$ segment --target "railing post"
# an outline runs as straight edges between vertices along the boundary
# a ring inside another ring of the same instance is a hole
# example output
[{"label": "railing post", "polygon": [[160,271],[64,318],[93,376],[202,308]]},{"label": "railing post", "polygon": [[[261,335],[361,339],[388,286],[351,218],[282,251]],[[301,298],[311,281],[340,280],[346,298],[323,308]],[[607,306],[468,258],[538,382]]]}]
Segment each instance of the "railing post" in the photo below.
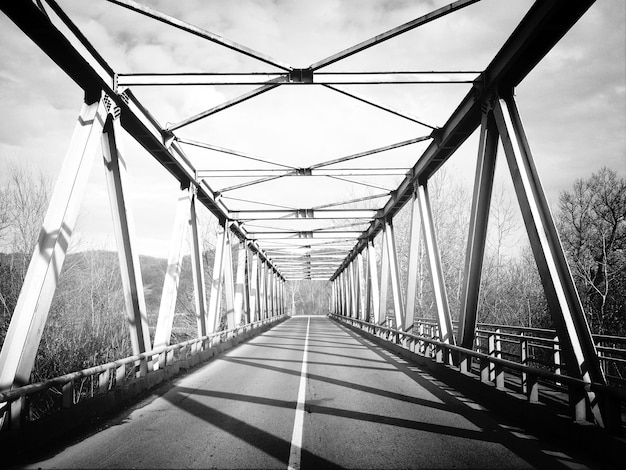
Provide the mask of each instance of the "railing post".
[{"label": "railing post", "polygon": [[531,403],[536,403],[539,401],[538,384],[538,379],[536,375],[532,374],[526,374],[526,388],[525,392],[527,397],[527,400]]},{"label": "railing post", "polygon": [[[496,357],[496,340],[494,334],[490,334],[488,337],[488,355],[492,357]],[[495,364],[489,361],[489,381],[495,381]]]},{"label": "railing post", "polygon": [[25,397],[22,396],[11,402],[10,408],[11,429],[20,429],[24,420],[25,410]]},{"label": "railing post", "polygon": [[74,382],[75,381],[71,380],[67,382],[62,386],[62,407],[66,409],[71,408],[74,404]]},{"label": "railing post", "polygon": [[[528,340],[524,339],[520,339],[520,363],[525,366],[528,366]],[[522,393],[529,394],[529,377],[526,372],[522,371],[521,374],[521,383]],[[524,332],[522,330],[521,334],[522,338],[524,336]]]},{"label": "railing post", "polygon": [[[561,359],[559,339],[558,336],[555,336],[554,339],[552,355],[553,356],[554,372],[556,374],[561,375]],[[556,385],[562,385],[561,383],[557,382]]]},{"label": "railing post", "polygon": [[491,362],[489,361],[485,358],[481,357],[480,362],[480,374],[481,382],[486,383],[492,382],[491,381]]},{"label": "railing post", "polygon": [[584,391],[579,386],[568,386],[569,402],[570,407],[573,418],[576,422],[582,422],[587,420],[587,410],[586,395]]},{"label": "railing post", "polygon": [[[504,370],[503,366],[499,364],[495,364],[495,382],[497,388],[504,388],[504,382],[505,384],[504,375]],[[500,334],[501,330],[496,328],[495,343],[495,353],[497,358],[502,358],[502,349],[501,338]]]},{"label": "railing post", "polygon": [[106,394],[109,388],[110,373],[110,369],[106,369],[106,370],[100,373],[98,377],[98,393],[100,394]]},{"label": "railing post", "polygon": [[115,378],[116,382],[116,386],[122,386],[126,379],[126,368],[125,364],[123,364],[116,368],[116,374]]}]

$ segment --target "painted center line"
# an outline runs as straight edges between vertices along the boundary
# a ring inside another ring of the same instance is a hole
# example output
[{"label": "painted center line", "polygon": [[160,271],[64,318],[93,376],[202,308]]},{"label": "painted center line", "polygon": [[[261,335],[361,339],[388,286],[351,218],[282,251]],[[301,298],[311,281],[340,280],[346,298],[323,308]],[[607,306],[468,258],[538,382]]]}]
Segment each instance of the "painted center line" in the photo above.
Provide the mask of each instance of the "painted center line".
[{"label": "painted center line", "polygon": [[301,463],[301,454],[304,419],[306,392],[307,361],[308,357],[308,344],[310,321],[310,316],[307,321],[307,326],[305,338],[301,372],[299,388],[294,425],[291,442],[288,470],[296,470],[300,469]]}]

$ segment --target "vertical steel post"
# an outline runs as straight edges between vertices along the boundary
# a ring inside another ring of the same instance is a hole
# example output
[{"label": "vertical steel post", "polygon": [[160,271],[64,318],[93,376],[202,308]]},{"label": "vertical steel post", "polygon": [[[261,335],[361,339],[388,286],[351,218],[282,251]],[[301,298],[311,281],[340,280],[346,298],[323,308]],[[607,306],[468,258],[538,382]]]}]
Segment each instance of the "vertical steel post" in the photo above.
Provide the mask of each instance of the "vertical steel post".
[{"label": "vertical steel post", "polygon": [[346,290],[345,275],[345,271],[341,271],[341,273],[339,273],[339,288],[341,304],[340,313],[342,316],[346,316]]},{"label": "vertical steel post", "polygon": [[371,300],[372,310],[373,308],[374,323],[379,324],[381,323],[380,305],[380,296],[376,257],[376,253],[373,239],[368,241],[368,268],[370,281],[368,285],[369,292],[368,296]]},{"label": "vertical steel post", "polygon": [[244,278],[243,301],[243,320],[246,324],[252,322],[251,311],[251,259],[252,253],[248,245],[248,242],[244,242]]},{"label": "vertical steel post", "polygon": [[420,209],[420,216],[422,223],[425,247],[430,268],[431,280],[432,286],[437,312],[438,323],[440,335],[440,340],[447,343],[454,344],[452,325],[443,273],[433,220],[428,192],[426,183],[418,186],[417,190]]},{"label": "vertical steel post", "polygon": [[214,265],[212,275],[211,291],[209,301],[207,333],[210,334],[216,332],[220,322],[220,308],[222,289],[222,279],[223,263],[227,234],[225,224],[220,224],[220,228],[216,240]]},{"label": "vertical steel post", "polygon": [[399,330],[404,330],[404,305],[400,287],[399,272],[399,268],[397,260],[397,253],[393,225],[391,220],[387,220],[384,227],[387,233],[386,237],[390,276],[391,276],[392,294],[394,309],[395,327]]},{"label": "vertical steel post", "polygon": [[471,210],[461,297],[461,309],[459,319],[458,341],[461,346],[468,349],[473,349],[477,315],[478,302],[485,245],[487,235],[488,219],[495,171],[498,137],[496,125],[491,112],[483,112],[482,120]]},{"label": "vertical steel post", "polygon": [[411,204],[411,217],[410,228],[409,251],[406,307],[405,312],[405,319],[404,330],[406,331],[412,326],[415,313],[419,268],[419,257],[420,243],[421,225],[419,213],[419,203],[417,197],[417,188],[415,188],[413,194]]},{"label": "vertical steel post", "polygon": [[[177,298],[180,275],[182,264],[184,244],[186,240],[186,233],[190,222],[191,206],[191,193],[189,188],[185,188],[179,198],[174,222],[174,226],[169,249],[167,270],[164,279],[161,299],[154,340],[154,347],[157,348],[164,346],[168,346],[170,342]],[[196,303],[196,315],[198,315],[198,306]],[[197,327],[200,334],[200,321]]]},{"label": "vertical steel post", "polygon": [[[564,354],[569,374],[580,378],[586,382],[606,383],[603,371],[600,366],[594,342],[574,283],[558,235],[532,156],[519,114],[511,92],[507,97],[498,100],[494,108],[494,115],[503,145],[527,232],[551,313],[554,321]],[[587,392],[592,413],[599,425],[603,426],[603,417],[594,392]]]},{"label": "vertical steel post", "polygon": [[363,321],[366,321],[365,314],[366,309],[365,306],[366,299],[365,294],[365,285],[363,267],[363,256],[361,252],[357,254],[356,262],[357,276],[356,275],[358,290],[358,299],[359,309],[358,307],[359,314],[357,318]]},{"label": "vertical steel post", "polygon": [[233,329],[236,325],[235,321],[234,302],[235,293],[233,275],[233,248],[231,239],[232,235],[228,230],[226,241],[226,249],[224,254],[223,271],[223,275],[225,291],[227,326],[228,329]]},{"label": "vertical steel post", "polygon": [[197,327],[197,331],[198,337],[202,337],[208,334],[208,329],[207,325],[208,319],[206,288],[203,252],[203,242],[202,237],[198,228],[198,220],[196,206],[197,199],[195,194],[191,194],[190,217],[189,219],[191,231],[191,258],[192,272],[194,284],[194,298],[196,311]]},{"label": "vertical steel post", "polygon": [[[380,293],[379,324],[383,324],[386,323],[387,317],[387,303],[389,279],[389,252],[387,248],[388,241],[387,238],[387,231],[383,229],[382,238],[382,251],[381,270]],[[383,224],[383,228],[387,225]]]},{"label": "vertical steel post", "polygon": [[357,292],[357,285],[355,277],[355,264],[353,260],[348,266],[347,270],[348,272],[348,278],[350,293],[350,317],[354,318],[358,318]]},{"label": "vertical steel post", "polygon": [[244,242],[240,242],[237,259],[237,265],[236,280],[234,288],[234,325],[237,326],[241,324],[243,320],[244,302],[246,272],[246,254],[247,248]]},{"label": "vertical steel post", "polygon": [[267,263],[264,261],[262,267],[263,271],[263,300],[264,306],[265,318],[270,318],[271,314],[269,299],[270,286],[269,285],[269,271]]},{"label": "vertical steel post", "polygon": [[6,335],[0,354],[0,392],[28,384],[54,293],[74,228],[79,208],[83,197],[103,128],[106,117],[103,101],[100,100],[83,104],[49,204],[36,247],[30,262]]},{"label": "vertical steel post", "polygon": [[[151,346],[142,279],[136,245],[134,226],[132,215],[127,199],[126,189],[128,185],[127,181],[126,166],[121,149],[121,140],[122,130],[119,118],[119,108],[112,108],[105,124],[102,139],[102,146],[105,170],[118,251],[128,324],[130,331],[132,349],[134,354],[139,354],[150,350]],[[147,361],[141,361],[139,375],[147,373]]]},{"label": "vertical steel post", "polygon": [[259,284],[258,269],[258,254],[252,252],[250,275],[251,275],[250,288],[250,316],[251,322],[254,322],[260,320]]}]

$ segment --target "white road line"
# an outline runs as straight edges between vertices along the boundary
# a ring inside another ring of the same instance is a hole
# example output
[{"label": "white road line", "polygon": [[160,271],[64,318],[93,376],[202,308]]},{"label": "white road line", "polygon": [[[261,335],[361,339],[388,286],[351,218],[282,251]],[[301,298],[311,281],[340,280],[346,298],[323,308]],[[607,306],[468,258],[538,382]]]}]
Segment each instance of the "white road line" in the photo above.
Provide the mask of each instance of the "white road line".
[{"label": "white road line", "polygon": [[305,339],[299,388],[296,411],[292,436],[289,461],[288,470],[296,470],[300,469],[301,463],[301,454],[304,419],[306,392],[307,361],[308,357],[308,344],[310,321],[310,316],[307,322],[307,327]]}]

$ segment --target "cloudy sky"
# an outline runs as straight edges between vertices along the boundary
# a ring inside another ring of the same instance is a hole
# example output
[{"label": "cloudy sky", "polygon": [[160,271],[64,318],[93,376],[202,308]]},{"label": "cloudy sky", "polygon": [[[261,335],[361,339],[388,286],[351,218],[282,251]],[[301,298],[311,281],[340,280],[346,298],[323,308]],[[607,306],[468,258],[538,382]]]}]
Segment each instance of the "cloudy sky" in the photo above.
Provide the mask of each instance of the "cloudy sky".
[{"label": "cloudy sky", "polygon": [[[626,3],[621,0],[599,0],[516,90],[517,100],[544,187],[552,204],[578,178],[584,178],[605,165],[626,176]],[[179,136],[258,155],[280,164],[304,166],[427,134],[431,129],[375,109],[320,86],[284,86],[175,132]],[[174,2],[163,0],[142,2],[163,12],[233,40],[296,67],[305,67],[338,51],[445,5],[448,1],[368,0],[255,0],[190,0]],[[0,101],[2,109],[0,136],[0,185],[5,183],[10,165],[28,165],[55,178],[69,141],[82,98],[82,91],[0,12]],[[275,68],[101,0],[93,1],[61,0],[62,7],[118,73],[167,72],[277,72]],[[486,66],[533,2],[529,0],[486,0],[327,67],[323,71],[455,70],[480,71]],[[133,210],[142,252],[166,257],[177,186],[130,138],[124,141],[131,181]],[[433,127],[442,125],[468,90],[467,84],[437,85],[362,85],[343,88],[407,112]],[[133,87],[133,91],[163,126],[178,122],[255,87]],[[307,207],[357,195],[369,188],[347,184],[324,185],[317,179],[290,178],[231,193],[234,197]],[[111,227],[102,169],[97,159],[80,218],[80,229],[89,246],[109,246]],[[449,172],[469,184],[472,180],[477,143],[474,135],[446,165]],[[185,146],[189,156],[199,168],[239,168],[251,162]],[[364,165],[413,166],[427,142],[359,162]],[[217,189],[233,183],[221,180],[209,183]],[[397,184],[397,179],[378,181],[382,187]],[[507,177],[500,164],[497,178]]]}]

